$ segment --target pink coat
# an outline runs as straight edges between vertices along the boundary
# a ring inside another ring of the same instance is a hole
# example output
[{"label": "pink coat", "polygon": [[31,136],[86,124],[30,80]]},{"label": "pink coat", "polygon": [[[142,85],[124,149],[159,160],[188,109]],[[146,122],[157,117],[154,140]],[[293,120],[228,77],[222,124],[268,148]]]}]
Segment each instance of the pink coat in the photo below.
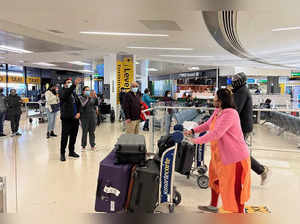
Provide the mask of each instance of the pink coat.
[{"label": "pink coat", "polygon": [[[224,109],[221,113],[216,119],[215,125],[213,131],[210,131],[205,135],[201,137],[194,139],[194,144],[200,144],[207,143],[213,141],[218,141],[218,146],[223,164],[227,165],[241,161],[250,157],[248,148],[244,138],[240,123],[239,113],[234,109]],[[193,129],[195,133],[202,133],[209,130],[211,124],[214,118],[220,110],[216,109],[214,113],[210,119],[205,123]]]}]

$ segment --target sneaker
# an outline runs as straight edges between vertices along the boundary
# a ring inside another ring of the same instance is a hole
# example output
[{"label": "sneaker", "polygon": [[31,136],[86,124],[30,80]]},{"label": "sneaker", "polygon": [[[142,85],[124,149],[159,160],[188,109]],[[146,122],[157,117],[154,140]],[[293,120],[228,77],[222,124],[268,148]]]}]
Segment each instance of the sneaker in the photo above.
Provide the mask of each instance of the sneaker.
[{"label": "sneaker", "polygon": [[51,137],[57,137],[57,135],[52,131],[50,134]]},{"label": "sneaker", "polygon": [[65,154],[61,154],[60,158],[60,162],[61,160],[62,162],[66,161],[66,159]]},{"label": "sneaker", "polygon": [[6,137],[6,135],[2,133],[1,135],[0,133],[0,137]]},{"label": "sneaker", "polygon": [[198,209],[204,212],[214,213],[218,213],[218,208],[217,208],[213,206],[198,206]]},{"label": "sneaker", "polygon": [[13,133],[9,136],[13,137],[16,136],[16,133]]},{"label": "sneaker", "polygon": [[77,158],[81,157],[76,153],[74,151],[73,153],[69,153],[69,157]]},{"label": "sneaker", "polygon": [[17,131],[16,136],[22,136],[22,134],[18,132]]},{"label": "sneaker", "polygon": [[265,170],[261,175],[261,186],[265,185],[269,179],[271,174],[271,170],[267,167],[265,165]]}]

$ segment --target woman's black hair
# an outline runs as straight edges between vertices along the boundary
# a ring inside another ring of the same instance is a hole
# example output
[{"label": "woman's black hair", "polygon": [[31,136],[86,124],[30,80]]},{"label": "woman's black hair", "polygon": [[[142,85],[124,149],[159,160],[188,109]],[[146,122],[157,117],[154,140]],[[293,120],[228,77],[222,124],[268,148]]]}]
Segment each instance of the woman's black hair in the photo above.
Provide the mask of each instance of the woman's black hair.
[{"label": "woman's black hair", "polygon": [[220,102],[221,100],[221,105],[222,109],[227,109],[229,108],[236,109],[236,105],[235,105],[233,96],[232,92],[228,89],[220,89],[217,91],[217,95]]},{"label": "woman's black hair", "polygon": [[52,84],[50,84],[48,88],[48,90],[50,90],[54,87],[56,87],[56,85]]},{"label": "woman's black hair", "polygon": [[147,87],[144,91],[145,94],[148,94],[149,93],[149,89]]},{"label": "woman's black hair", "polygon": [[87,88],[91,88],[88,86],[84,86],[82,90],[82,91],[86,91]]},{"label": "woman's black hair", "polygon": [[165,97],[168,97],[168,94],[171,92],[168,90],[166,91],[165,92]]}]

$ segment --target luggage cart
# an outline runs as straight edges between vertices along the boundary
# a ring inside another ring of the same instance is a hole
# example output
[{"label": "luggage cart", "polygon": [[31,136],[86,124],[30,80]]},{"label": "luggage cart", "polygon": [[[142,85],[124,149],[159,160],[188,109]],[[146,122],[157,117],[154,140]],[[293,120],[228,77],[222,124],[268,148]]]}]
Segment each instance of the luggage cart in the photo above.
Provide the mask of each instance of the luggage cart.
[{"label": "luggage cart", "polygon": [[28,118],[30,123],[32,123],[34,117],[35,118],[39,119],[39,122],[43,123],[47,121],[47,115],[45,105],[47,103],[40,101],[38,102],[27,102],[25,105],[27,118]]},{"label": "luggage cart", "polygon": [[174,213],[175,207],[181,203],[181,196],[180,191],[179,193],[174,185],[175,162],[178,145],[177,143],[175,146],[168,149],[162,154],[160,166],[160,173],[159,190],[159,194],[158,203],[157,207],[163,205],[167,205],[170,213]]}]

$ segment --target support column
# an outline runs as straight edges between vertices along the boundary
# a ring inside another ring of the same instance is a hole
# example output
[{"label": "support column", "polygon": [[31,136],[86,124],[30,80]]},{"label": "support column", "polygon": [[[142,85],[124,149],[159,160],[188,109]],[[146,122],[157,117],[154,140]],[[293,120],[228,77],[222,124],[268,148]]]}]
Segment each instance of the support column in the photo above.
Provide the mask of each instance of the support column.
[{"label": "support column", "polygon": [[104,96],[106,100],[109,100],[109,102],[114,109],[116,110],[117,104],[116,77],[117,71],[116,73],[117,65],[117,55],[115,54],[110,54],[106,56],[104,56]]},{"label": "support column", "polygon": [[142,60],[140,64],[141,72],[140,70],[141,78],[141,88],[142,94],[146,88],[148,88],[149,71],[148,68],[149,70],[149,60]]}]

